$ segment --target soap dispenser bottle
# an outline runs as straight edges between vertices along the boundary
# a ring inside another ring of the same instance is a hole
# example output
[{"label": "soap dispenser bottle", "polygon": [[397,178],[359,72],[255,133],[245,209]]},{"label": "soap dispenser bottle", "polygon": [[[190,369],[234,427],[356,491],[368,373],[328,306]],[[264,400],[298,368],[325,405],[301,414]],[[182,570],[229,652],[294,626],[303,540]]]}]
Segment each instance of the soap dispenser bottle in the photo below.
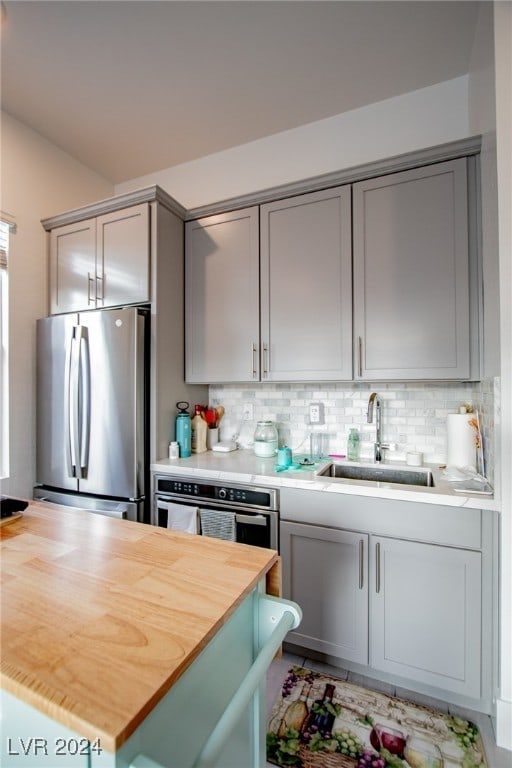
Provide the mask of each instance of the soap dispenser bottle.
[{"label": "soap dispenser bottle", "polygon": [[347,444],[347,456],[348,460],[353,461],[357,461],[359,458],[359,446],[360,442],[359,433],[357,429],[353,428],[350,431]]}]

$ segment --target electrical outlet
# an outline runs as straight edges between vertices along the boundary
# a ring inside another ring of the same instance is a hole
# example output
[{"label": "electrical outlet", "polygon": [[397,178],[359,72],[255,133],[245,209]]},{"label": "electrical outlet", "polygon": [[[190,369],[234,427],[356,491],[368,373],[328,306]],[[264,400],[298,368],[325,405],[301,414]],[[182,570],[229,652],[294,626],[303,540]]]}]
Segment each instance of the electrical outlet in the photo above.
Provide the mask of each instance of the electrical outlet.
[{"label": "electrical outlet", "polygon": [[323,403],[317,403],[310,403],[309,408],[309,423],[321,425],[325,423],[324,412],[324,408]]},{"label": "electrical outlet", "polygon": [[254,407],[252,403],[246,403],[243,407],[243,420],[246,421],[251,421],[253,420],[254,412]]}]

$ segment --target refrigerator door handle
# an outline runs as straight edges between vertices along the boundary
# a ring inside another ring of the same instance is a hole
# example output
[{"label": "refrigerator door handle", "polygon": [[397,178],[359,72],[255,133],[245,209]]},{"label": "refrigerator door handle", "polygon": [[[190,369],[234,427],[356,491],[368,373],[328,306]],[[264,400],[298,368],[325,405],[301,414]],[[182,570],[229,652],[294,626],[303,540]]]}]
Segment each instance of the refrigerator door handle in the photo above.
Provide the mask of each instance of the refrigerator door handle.
[{"label": "refrigerator door handle", "polygon": [[[72,414],[71,409],[72,369],[71,365],[73,344],[73,335],[70,335],[66,342],[66,350],[64,374],[64,426],[65,448],[66,463],[68,476],[74,477],[73,464],[73,446],[71,438],[71,426]],[[75,332],[73,328],[72,334]]]},{"label": "refrigerator door handle", "polygon": [[79,443],[80,447],[79,464],[78,469],[79,473],[79,477],[86,477],[89,457],[90,418],[91,406],[90,369],[89,342],[86,328],[80,326],[79,343],[79,371],[80,395],[80,406],[79,410],[80,424],[80,438]]},{"label": "refrigerator door handle", "polygon": [[78,413],[79,403],[79,326],[73,327],[73,334],[70,343],[68,358],[68,364],[66,376],[66,410],[68,441],[68,463],[69,473],[73,478],[78,476],[79,423]]}]

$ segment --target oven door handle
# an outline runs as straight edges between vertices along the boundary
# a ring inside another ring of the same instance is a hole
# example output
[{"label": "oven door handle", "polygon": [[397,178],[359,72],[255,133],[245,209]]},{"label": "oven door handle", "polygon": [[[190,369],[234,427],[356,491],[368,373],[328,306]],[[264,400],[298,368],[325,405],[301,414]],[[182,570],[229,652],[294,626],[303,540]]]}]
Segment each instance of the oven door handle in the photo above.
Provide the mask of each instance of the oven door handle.
[{"label": "oven door handle", "polygon": [[267,526],[267,518],[263,515],[257,514],[253,515],[235,514],[235,519],[236,523],[240,523],[250,525]]}]

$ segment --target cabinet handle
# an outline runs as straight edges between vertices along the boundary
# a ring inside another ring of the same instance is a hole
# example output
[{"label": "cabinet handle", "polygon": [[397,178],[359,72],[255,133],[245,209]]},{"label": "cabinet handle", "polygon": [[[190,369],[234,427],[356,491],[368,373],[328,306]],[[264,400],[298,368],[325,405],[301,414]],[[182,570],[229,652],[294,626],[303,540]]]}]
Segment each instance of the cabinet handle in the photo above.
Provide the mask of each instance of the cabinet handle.
[{"label": "cabinet handle", "polygon": [[256,361],[257,347],[256,343],[252,342],[252,358],[251,362],[252,368],[252,374],[253,378],[257,378],[257,365]]},{"label": "cabinet handle", "polygon": [[267,378],[268,374],[268,359],[269,353],[268,346],[265,342],[263,345],[263,377]]},{"label": "cabinet handle", "polygon": [[381,554],[380,543],[376,543],[376,593],[379,594],[381,586],[381,576],[380,572],[381,566]]},{"label": "cabinet handle", "polygon": [[359,589],[363,589],[364,585],[364,540],[361,539],[359,542]]},{"label": "cabinet handle", "polygon": [[87,277],[88,281],[87,294],[87,302],[89,306],[91,303],[95,303],[95,299],[91,299],[91,284],[94,283],[94,278],[92,277],[90,272],[88,272],[88,276]]},{"label": "cabinet handle", "polygon": [[[104,301],[104,277],[102,276],[96,275],[96,299],[102,302]],[[101,294],[99,294],[98,289],[98,284],[101,284]]]},{"label": "cabinet handle", "polygon": [[362,338],[360,335],[358,338],[358,375],[361,379],[362,377]]}]

